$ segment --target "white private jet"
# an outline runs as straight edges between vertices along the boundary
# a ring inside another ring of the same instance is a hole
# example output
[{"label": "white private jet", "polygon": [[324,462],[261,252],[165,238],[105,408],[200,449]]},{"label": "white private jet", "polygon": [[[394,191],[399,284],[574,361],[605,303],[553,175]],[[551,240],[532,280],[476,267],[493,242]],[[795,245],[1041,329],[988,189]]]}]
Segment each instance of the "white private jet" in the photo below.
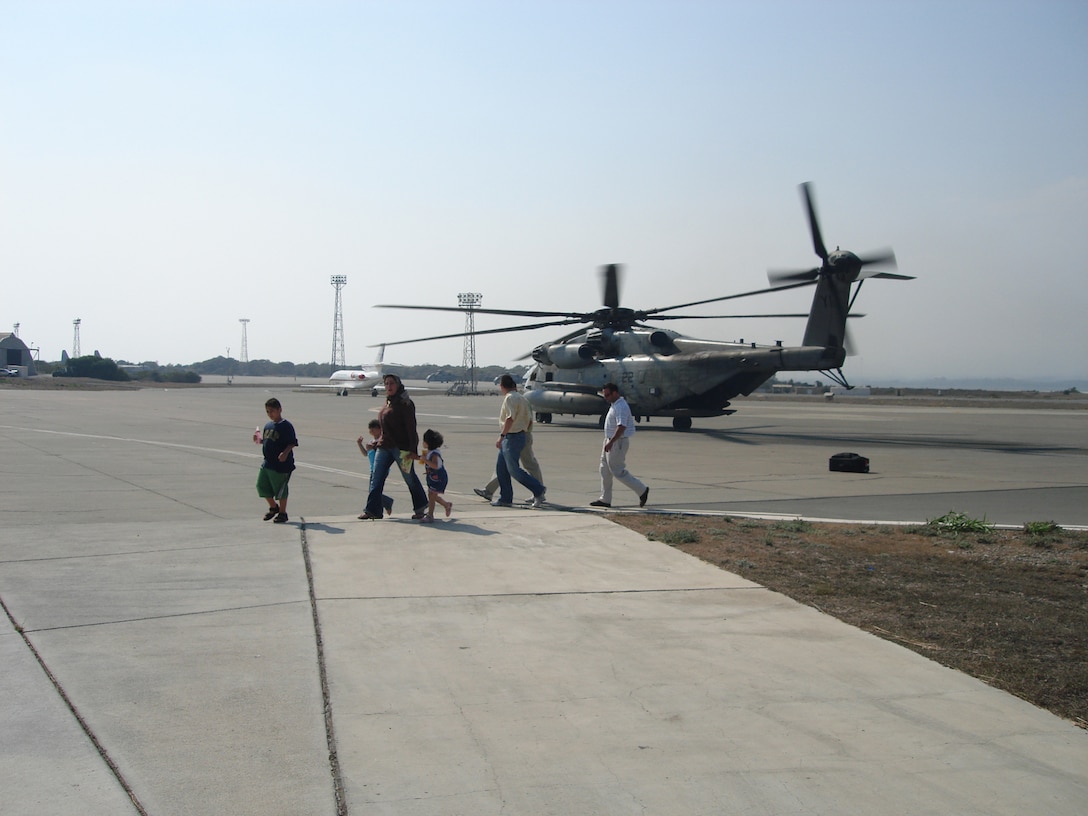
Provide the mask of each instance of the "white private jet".
[{"label": "white private jet", "polygon": [[305,389],[333,389],[337,395],[346,396],[350,390],[367,389],[373,393],[382,387],[383,367],[383,361],[385,346],[381,344],[373,369],[337,370],[331,375],[327,384],[313,385],[301,385]]}]

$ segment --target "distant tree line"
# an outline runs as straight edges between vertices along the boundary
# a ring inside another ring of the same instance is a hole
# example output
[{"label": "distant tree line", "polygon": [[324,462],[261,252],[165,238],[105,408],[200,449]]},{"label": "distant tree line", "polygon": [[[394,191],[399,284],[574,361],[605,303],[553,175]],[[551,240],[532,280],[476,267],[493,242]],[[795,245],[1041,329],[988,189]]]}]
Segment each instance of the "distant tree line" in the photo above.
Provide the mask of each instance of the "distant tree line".
[{"label": "distant tree line", "polygon": [[52,375],[56,377],[75,377],[90,378],[109,381],[128,381],[132,379],[126,371],[120,368],[114,360],[96,355],[87,355],[70,359],[53,369]]},{"label": "distant tree line", "polygon": [[[330,364],[313,362],[306,363],[276,362],[262,359],[243,362],[233,358],[220,356],[192,364],[187,367],[204,375],[241,376],[273,376],[319,378],[328,378],[337,368]],[[406,379],[422,379],[439,371],[451,373],[453,379],[467,379],[467,369],[463,366],[440,365],[428,363],[420,365],[405,365],[389,366],[389,370]],[[525,366],[504,367],[498,366],[477,367],[476,380],[490,380],[508,371],[521,371]],[[373,367],[373,362],[344,366],[348,369],[367,369]]]},{"label": "distant tree line", "polygon": [[[83,377],[113,381],[139,381],[185,383],[200,383],[203,375],[236,376],[273,376],[322,379],[330,377],[335,369],[331,364],[312,362],[300,364],[287,361],[253,360],[244,363],[232,358],[220,356],[187,365],[161,365],[153,360],[134,364],[123,360],[115,361],[95,354],[53,363],[38,363],[39,373],[67,377]],[[466,381],[469,377],[465,366],[427,364],[395,366],[389,368],[404,379],[422,380],[432,375],[443,374],[442,382]],[[476,382],[489,383],[505,373],[522,373],[524,366],[486,366],[476,368]],[[769,392],[778,381],[773,377],[757,390]],[[812,385],[792,380],[788,383],[799,387]],[[814,385],[817,392],[823,391],[823,384],[819,380]],[[347,368],[368,368],[374,364],[361,364]]]},{"label": "distant tree line", "polygon": [[[113,381],[132,381],[199,383],[203,375],[236,376],[274,376],[323,379],[329,377],[335,369],[331,364],[312,362],[306,363],[278,362],[262,359],[243,362],[233,358],[220,356],[187,365],[161,365],[153,360],[136,363],[104,357],[94,354],[51,363],[45,362],[37,364],[40,374],[62,377],[82,377]],[[443,380],[468,380],[467,367],[428,363],[423,365],[390,366],[390,370],[405,379],[421,380],[439,372],[450,375]],[[525,366],[486,366],[476,368],[477,382],[489,382],[507,372],[521,372]],[[370,368],[371,363],[351,366],[346,368]]]},{"label": "distant tree line", "polygon": [[38,365],[39,373],[50,374],[55,377],[74,377],[123,382],[135,380],[140,381],[186,383],[201,383],[201,375],[195,371],[179,366],[161,366],[153,362],[134,364],[123,361],[118,361],[94,354],[54,363],[43,363]]}]

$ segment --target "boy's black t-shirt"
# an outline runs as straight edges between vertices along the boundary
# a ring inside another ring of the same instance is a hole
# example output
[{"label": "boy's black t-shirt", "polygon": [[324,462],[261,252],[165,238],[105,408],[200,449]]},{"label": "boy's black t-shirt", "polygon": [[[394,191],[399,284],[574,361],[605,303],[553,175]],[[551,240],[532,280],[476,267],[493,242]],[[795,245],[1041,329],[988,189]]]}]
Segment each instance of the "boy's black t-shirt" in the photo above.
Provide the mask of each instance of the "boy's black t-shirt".
[{"label": "boy's black t-shirt", "polygon": [[298,446],[298,440],[292,424],[287,419],[282,419],[278,422],[267,422],[264,427],[262,449],[264,461],[262,466],[274,471],[282,473],[289,473],[295,469],[293,451],[289,453],[285,461],[280,462],[278,456],[290,445]]}]

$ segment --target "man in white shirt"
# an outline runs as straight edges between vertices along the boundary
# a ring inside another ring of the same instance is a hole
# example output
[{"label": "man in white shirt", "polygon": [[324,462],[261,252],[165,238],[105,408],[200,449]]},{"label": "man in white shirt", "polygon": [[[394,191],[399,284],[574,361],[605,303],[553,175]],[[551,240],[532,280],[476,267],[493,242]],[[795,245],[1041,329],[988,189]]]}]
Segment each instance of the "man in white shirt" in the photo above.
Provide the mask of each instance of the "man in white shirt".
[{"label": "man in white shirt", "polygon": [[612,500],[613,479],[617,479],[638,495],[640,506],[645,506],[650,489],[626,468],[626,460],[631,438],[635,432],[635,422],[630,408],[625,399],[621,396],[615,383],[607,383],[602,389],[602,396],[611,404],[604,423],[605,439],[600,462],[600,471],[602,488],[600,498],[589,505],[596,507],[610,507]]}]

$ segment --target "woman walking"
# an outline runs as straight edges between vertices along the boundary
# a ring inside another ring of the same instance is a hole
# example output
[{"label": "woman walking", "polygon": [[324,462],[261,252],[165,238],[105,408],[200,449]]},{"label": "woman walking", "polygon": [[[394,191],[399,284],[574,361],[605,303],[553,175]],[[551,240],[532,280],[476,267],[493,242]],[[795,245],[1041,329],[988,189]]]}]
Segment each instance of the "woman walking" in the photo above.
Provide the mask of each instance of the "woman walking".
[{"label": "woman walking", "polygon": [[359,518],[365,520],[381,519],[383,514],[382,497],[386,479],[392,466],[397,466],[410,492],[414,511],[413,519],[421,519],[426,515],[428,506],[427,496],[414,469],[414,460],[418,458],[419,435],[417,431],[415,407],[398,376],[386,373],[383,378],[386,392],[386,402],[379,414],[382,435],[378,438],[373,472],[365,511]]}]

